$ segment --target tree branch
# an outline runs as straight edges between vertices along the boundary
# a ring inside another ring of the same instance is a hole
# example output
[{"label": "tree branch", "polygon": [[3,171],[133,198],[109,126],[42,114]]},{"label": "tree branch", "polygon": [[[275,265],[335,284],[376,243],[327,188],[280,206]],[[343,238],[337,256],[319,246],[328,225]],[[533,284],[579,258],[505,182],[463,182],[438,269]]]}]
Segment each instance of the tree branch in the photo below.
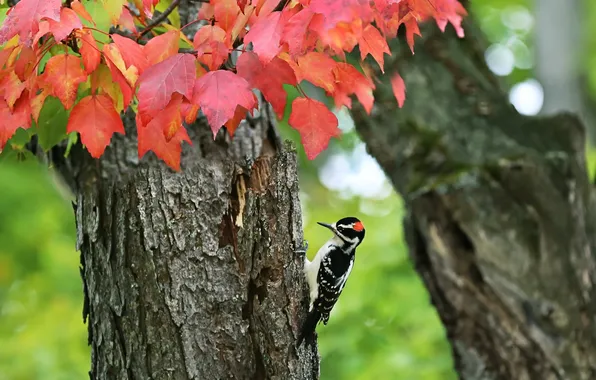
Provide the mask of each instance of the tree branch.
[{"label": "tree branch", "polygon": [[171,4],[165,9],[163,13],[162,13],[151,21],[143,31],[142,31],[136,39],[139,40],[146,34],[154,28],[166,20],[167,18],[179,4],[181,0],[173,0]]}]

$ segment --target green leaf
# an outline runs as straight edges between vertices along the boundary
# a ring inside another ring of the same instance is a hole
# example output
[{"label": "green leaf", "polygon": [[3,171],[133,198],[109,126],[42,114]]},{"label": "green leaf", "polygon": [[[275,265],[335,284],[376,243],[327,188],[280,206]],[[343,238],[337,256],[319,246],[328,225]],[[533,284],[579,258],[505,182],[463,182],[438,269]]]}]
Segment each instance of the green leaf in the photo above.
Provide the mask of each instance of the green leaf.
[{"label": "green leaf", "polygon": [[47,151],[62,140],[66,138],[66,127],[68,119],[68,113],[64,108],[61,102],[56,98],[52,97],[48,97],[45,102],[41,110],[37,125],[38,142],[44,151]]},{"label": "green leaf", "polygon": [[77,143],[78,139],[78,134],[75,132],[71,132],[68,136],[68,141],[66,150],[64,154],[64,157],[68,157],[69,154],[72,146]]},{"label": "green leaf", "polygon": [[[171,24],[177,28],[180,28],[180,17],[177,6],[168,16],[167,18],[170,22]],[[162,0],[156,5],[155,10],[161,12],[159,13],[163,13],[171,4],[173,0]]]},{"label": "green leaf", "polygon": [[[93,36],[98,42],[103,43],[109,43],[110,39],[107,34],[109,31],[111,24],[111,22],[109,14],[103,6],[101,2],[95,1],[85,2],[84,3],[85,8],[92,18],[96,24],[95,26],[86,20],[82,19],[81,21],[85,26],[93,28],[92,32]],[[97,29],[106,33],[101,33],[93,29]]]}]

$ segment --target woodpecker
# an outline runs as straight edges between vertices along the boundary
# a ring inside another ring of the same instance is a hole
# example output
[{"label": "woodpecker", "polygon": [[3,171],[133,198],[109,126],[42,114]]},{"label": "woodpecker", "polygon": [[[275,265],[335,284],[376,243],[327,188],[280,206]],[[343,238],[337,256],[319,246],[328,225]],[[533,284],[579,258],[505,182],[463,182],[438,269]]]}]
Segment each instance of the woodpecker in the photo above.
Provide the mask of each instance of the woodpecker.
[{"label": "woodpecker", "polygon": [[326,325],[329,319],[329,315],[340,295],[346,283],[354,264],[356,247],[364,240],[365,230],[361,221],[354,217],[346,217],[332,224],[316,222],[320,225],[329,229],[333,232],[333,236],[320,248],[312,262],[305,257],[304,271],[310,291],[310,300],[308,314],[306,319],[302,326],[297,345],[299,347],[304,339],[311,341],[314,335],[317,324],[321,321]]}]

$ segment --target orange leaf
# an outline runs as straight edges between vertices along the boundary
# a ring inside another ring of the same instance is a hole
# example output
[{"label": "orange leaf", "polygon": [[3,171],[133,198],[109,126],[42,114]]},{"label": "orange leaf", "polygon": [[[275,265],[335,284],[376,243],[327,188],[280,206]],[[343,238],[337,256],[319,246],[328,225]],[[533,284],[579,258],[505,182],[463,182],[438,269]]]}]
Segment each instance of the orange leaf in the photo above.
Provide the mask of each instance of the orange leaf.
[{"label": "orange leaf", "polygon": [[71,111],[67,126],[67,133],[76,131],[80,133],[82,142],[93,158],[98,158],[102,155],[110,141],[113,133],[117,132],[123,134],[125,133],[123,124],[119,114],[115,109],[112,99],[106,95],[89,95],[80,100]]},{"label": "orange leaf", "polygon": [[310,52],[305,55],[298,58],[297,62],[300,70],[300,79],[308,80],[311,83],[324,89],[328,92],[333,92],[335,83],[335,79],[333,74],[333,70],[337,63],[327,55],[317,52]]},{"label": "orange leaf", "polygon": [[363,31],[359,44],[361,55],[361,59],[364,60],[367,55],[371,54],[380,66],[382,72],[384,72],[384,53],[391,55],[389,48],[385,39],[373,25],[369,24]]},{"label": "orange leaf", "polygon": [[51,19],[48,20],[49,24],[49,29],[52,33],[56,41],[61,41],[68,37],[73,30],[83,28],[82,24],[77,14],[71,9],[66,7],[61,9],[60,14],[60,21],[55,21]]},{"label": "orange leaf", "polygon": [[131,31],[136,34],[137,29],[136,28],[133,17],[129,10],[125,7],[124,7],[118,23],[121,26]]},{"label": "orange leaf", "polygon": [[333,94],[336,106],[346,105],[349,108],[351,108],[351,100],[348,95],[355,94],[358,99],[365,109],[368,114],[371,112],[374,101],[373,90],[375,86],[371,80],[361,73],[353,66],[339,61],[333,71],[335,78],[336,88]]},{"label": "orange leaf", "polygon": [[212,0],[211,3],[214,8],[214,13],[215,19],[217,23],[222,29],[226,31],[230,31],[233,26],[238,15],[240,11],[237,1],[233,0]]},{"label": "orange leaf", "polygon": [[25,88],[25,84],[20,80],[14,71],[10,71],[6,72],[0,72],[0,96],[6,100],[8,107],[12,110],[15,103],[19,98]]},{"label": "orange leaf", "polygon": [[324,104],[316,100],[305,98],[296,98],[292,104],[292,111],[288,123],[300,133],[302,143],[304,147],[307,158],[311,160],[315,158],[318,154],[327,148],[330,138],[335,137],[340,135],[340,131],[338,128],[338,119]]},{"label": "orange leaf", "polygon": [[248,110],[252,110],[256,105],[256,97],[252,92],[248,82],[240,76],[229,71],[221,70],[209,72],[196,81],[192,102],[200,106],[210,125],[214,136],[224,124],[234,117],[237,104]]},{"label": "orange leaf", "polygon": [[225,125],[226,129],[230,136],[231,137],[233,137],[236,130],[241,122],[245,119],[247,114],[247,110],[243,107],[241,106],[237,106],[233,117],[225,123]]},{"label": "orange leaf", "polygon": [[402,107],[405,101],[406,92],[405,85],[403,79],[397,71],[391,78],[391,82],[392,90],[400,108]]},{"label": "orange leaf", "polygon": [[101,59],[101,53],[98,48],[95,40],[90,30],[84,29],[77,32],[77,34],[81,41],[80,50],[81,55],[85,70],[86,73],[89,74],[95,70],[99,64]]},{"label": "orange leaf", "polygon": [[49,84],[52,90],[52,94],[60,100],[66,109],[70,109],[75,101],[79,84],[87,80],[87,76],[81,66],[81,58],[67,54],[60,54],[50,58],[45,67],[45,71],[43,75],[45,82]]},{"label": "orange leaf", "polygon": [[[122,72],[113,62],[106,53],[110,49],[109,45],[105,44],[104,47],[104,51],[106,64],[110,71],[114,82],[118,84],[120,88],[122,94],[123,100],[123,108],[128,107],[133,96],[133,90],[131,86],[126,78]],[[136,72],[136,67],[130,68]],[[124,65],[123,60],[121,65]]]},{"label": "orange leaf", "polygon": [[13,110],[11,111],[6,102],[0,99],[0,151],[3,149],[6,143],[14,134],[18,128],[28,129],[31,125],[31,117],[30,119],[31,110],[29,104],[29,96],[27,91],[24,91],[20,98],[15,103]]},{"label": "orange leaf", "polygon": [[156,37],[154,37],[143,47],[143,51],[145,54],[150,65],[158,63],[177,54],[178,50],[178,42],[180,38],[180,32],[177,30],[173,31],[169,31]]},{"label": "orange leaf", "polygon": [[43,19],[48,19],[56,21],[60,21],[60,14],[61,0],[21,0],[12,8],[3,22],[0,28],[0,45],[5,43],[13,37],[18,34],[21,43],[28,47],[32,45],[33,36],[39,31],[39,22]]},{"label": "orange leaf", "polygon": [[224,30],[217,26],[206,25],[198,30],[193,39],[193,45],[197,51],[197,57],[198,61],[205,64],[211,70],[215,70],[221,66],[228,57],[231,46],[225,43],[226,39],[226,34]]},{"label": "orange leaf", "polygon": [[186,130],[183,126],[177,130],[174,136],[168,142],[164,135],[162,127],[154,119],[146,126],[143,125],[138,114],[137,115],[138,153],[139,161],[150,149],[170,167],[174,170],[179,171],[182,147],[181,146],[182,142],[185,141],[192,144]]},{"label": "orange leaf", "polygon": [[94,25],[96,25],[96,24],[91,16],[87,11],[82,3],[81,3],[77,0],[75,0],[71,2],[71,9],[75,11],[78,15]]}]

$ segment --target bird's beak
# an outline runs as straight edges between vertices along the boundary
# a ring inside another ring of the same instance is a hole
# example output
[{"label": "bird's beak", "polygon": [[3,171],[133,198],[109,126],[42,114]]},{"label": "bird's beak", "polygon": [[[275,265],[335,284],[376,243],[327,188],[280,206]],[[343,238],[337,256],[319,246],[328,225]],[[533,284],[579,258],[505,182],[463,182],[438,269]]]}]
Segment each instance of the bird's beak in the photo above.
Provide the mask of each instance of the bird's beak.
[{"label": "bird's beak", "polygon": [[321,222],[317,222],[317,224],[318,224],[329,229],[334,232],[335,232],[335,231],[334,227],[330,224],[325,223]]}]

